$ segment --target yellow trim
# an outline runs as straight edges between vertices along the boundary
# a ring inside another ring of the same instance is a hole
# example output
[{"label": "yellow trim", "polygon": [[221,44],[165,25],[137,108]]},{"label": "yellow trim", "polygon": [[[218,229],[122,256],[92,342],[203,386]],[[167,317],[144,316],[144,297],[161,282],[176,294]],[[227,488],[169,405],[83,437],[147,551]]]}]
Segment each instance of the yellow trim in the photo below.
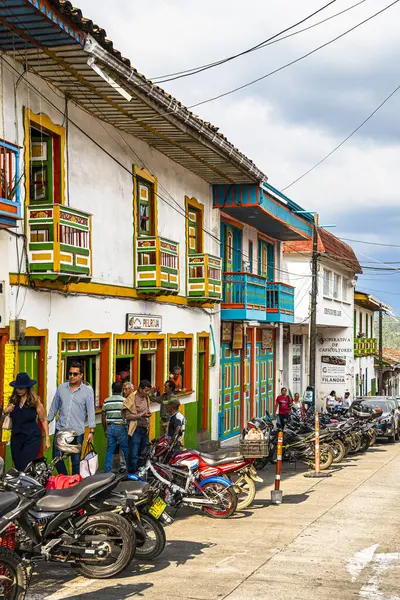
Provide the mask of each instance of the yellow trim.
[{"label": "yellow trim", "polygon": [[64,127],[54,124],[50,117],[42,113],[40,114],[36,114],[26,106],[24,107],[25,149],[24,157],[25,165],[25,204],[26,206],[30,204],[30,124],[33,123],[60,137],[60,195],[60,200],[61,204],[65,204],[65,145],[66,133]]},{"label": "yellow trim", "polygon": [[188,295],[189,285],[189,263],[188,259],[190,254],[189,251],[189,212],[190,206],[201,213],[201,221],[200,225],[201,229],[201,246],[202,250],[200,254],[205,252],[204,243],[204,205],[198,202],[196,198],[185,195],[185,224],[186,246],[186,266],[185,270],[186,278],[186,295]]},{"label": "yellow trim", "polygon": [[58,356],[57,373],[57,377],[58,385],[64,382],[63,381],[61,363],[62,359],[61,344],[63,339],[67,340],[72,339],[108,339],[110,343],[109,344],[109,357],[108,361],[109,365],[109,376],[110,374],[110,369],[112,350],[112,333],[110,332],[102,334],[94,333],[88,330],[82,330],[81,332],[73,334],[64,332],[58,332]]},{"label": "yellow trim", "polygon": [[34,253],[36,254],[32,254],[32,260],[52,260],[52,254],[50,253]]},{"label": "yellow trim", "polygon": [[[150,173],[147,169],[141,169],[135,165],[133,165],[133,172],[134,204],[134,234],[136,238],[139,237],[138,223],[139,223],[137,212],[137,178],[142,179],[148,183],[153,186],[153,200],[154,222],[154,236],[156,236],[158,231],[158,182],[157,178]],[[153,237],[153,234],[149,234],[148,238],[149,237]]]},{"label": "yellow trim", "polygon": [[67,262],[71,264],[73,262],[73,258],[72,255],[68,254],[60,254],[60,260],[64,262]]},{"label": "yellow trim", "polygon": [[[60,291],[86,295],[94,295],[119,298],[142,299],[137,293],[136,289],[123,286],[118,286],[110,284],[105,284],[92,282],[84,283],[72,283],[66,284],[59,281],[48,282],[37,281],[34,288],[52,291]],[[157,303],[166,303],[181,306],[193,306],[193,301],[189,303],[187,298],[183,296],[175,296],[167,295],[167,296],[157,296]],[[9,279],[10,285],[16,285],[29,286],[29,280],[28,276],[23,274],[19,275],[15,273],[10,273]],[[213,308],[215,304],[210,302],[201,305],[205,308]]]},{"label": "yellow trim", "polygon": [[[146,279],[154,279],[154,272],[143,272],[142,274],[141,272],[138,278],[139,280]],[[157,278],[157,275],[156,276]],[[156,284],[157,286],[157,283]]]},{"label": "yellow trim", "polygon": [[78,265],[82,265],[87,266],[88,262],[88,259],[84,257],[81,257],[77,256],[76,261]]}]

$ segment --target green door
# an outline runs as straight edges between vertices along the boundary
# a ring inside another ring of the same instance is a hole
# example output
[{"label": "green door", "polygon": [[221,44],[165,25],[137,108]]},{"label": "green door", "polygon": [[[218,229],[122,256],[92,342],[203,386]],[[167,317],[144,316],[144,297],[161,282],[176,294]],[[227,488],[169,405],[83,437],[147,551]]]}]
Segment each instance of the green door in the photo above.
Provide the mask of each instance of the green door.
[{"label": "green door", "polygon": [[197,431],[201,431],[203,428],[203,407],[204,397],[203,399],[204,391],[204,387],[203,383],[205,379],[205,351],[198,353],[197,386]]},{"label": "green door", "polygon": [[[39,380],[39,362],[40,342],[40,338],[32,337],[26,337],[23,341],[19,343],[18,350],[18,368],[19,372],[26,372],[30,377],[38,382]],[[38,393],[38,386],[37,383],[34,387],[35,392]]]}]

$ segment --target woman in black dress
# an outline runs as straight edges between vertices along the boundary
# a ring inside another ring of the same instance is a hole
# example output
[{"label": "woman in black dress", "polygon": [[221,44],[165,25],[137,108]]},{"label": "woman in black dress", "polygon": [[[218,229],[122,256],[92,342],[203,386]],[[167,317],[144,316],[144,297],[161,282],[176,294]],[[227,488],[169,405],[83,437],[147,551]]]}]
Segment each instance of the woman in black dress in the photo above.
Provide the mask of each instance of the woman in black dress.
[{"label": "woman in black dress", "polygon": [[44,450],[50,449],[50,442],[47,418],[43,405],[39,397],[34,392],[33,387],[37,382],[31,379],[27,373],[19,373],[14,381],[9,384],[14,388],[8,407],[3,412],[10,415],[12,421],[11,440],[11,452],[14,465],[18,471],[24,471],[27,465],[38,456],[40,449],[42,434],[36,418],[39,418],[42,424],[45,435]]}]

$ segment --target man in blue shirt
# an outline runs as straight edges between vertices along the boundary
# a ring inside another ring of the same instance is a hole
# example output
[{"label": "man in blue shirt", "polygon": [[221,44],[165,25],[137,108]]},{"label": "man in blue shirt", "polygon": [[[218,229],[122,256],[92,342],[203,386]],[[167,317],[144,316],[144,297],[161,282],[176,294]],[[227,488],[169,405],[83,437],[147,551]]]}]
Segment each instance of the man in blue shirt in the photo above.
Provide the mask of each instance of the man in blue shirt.
[{"label": "man in blue shirt", "polygon": [[[88,442],[92,441],[94,435],[95,425],[95,418],[94,395],[92,387],[83,383],[83,365],[75,360],[71,365],[68,374],[69,381],[60,385],[57,390],[53,399],[48,416],[49,424],[58,415],[55,427],[56,431],[63,429],[73,429],[78,435],[77,440],[82,445],[84,437],[85,423],[87,418],[90,431],[88,438]],[[80,462],[80,454],[71,455],[72,471],[72,475],[79,474]],[[64,462],[59,461],[56,466],[58,473],[67,475],[67,470]],[[53,441],[53,457],[58,456],[62,453],[56,449]]]}]

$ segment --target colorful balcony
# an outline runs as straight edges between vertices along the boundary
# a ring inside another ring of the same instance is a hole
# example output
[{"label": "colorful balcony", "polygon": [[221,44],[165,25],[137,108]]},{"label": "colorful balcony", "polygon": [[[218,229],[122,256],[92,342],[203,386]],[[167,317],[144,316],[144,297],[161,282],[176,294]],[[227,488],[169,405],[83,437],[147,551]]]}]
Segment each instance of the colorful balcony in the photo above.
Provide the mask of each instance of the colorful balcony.
[{"label": "colorful balcony", "polygon": [[285,284],[274,282],[267,282],[266,278],[255,274],[247,273],[234,273],[228,272],[223,274],[223,302],[221,308],[221,320],[255,320],[261,322],[294,323],[294,287]]},{"label": "colorful balcony", "polygon": [[373,356],[377,354],[377,340],[374,338],[363,338],[357,337],[359,338],[354,338],[354,356],[356,357],[369,356]]},{"label": "colorful balcony", "polygon": [[21,217],[20,192],[19,157],[19,147],[0,139],[0,229],[5,228],[16,227]]},{"label": "colorful balcony", "polygon": [[91,214],[58,204],[38,204],[28,206],[28,246],[30,275],[33,279],[46,280],[60,280],[66,282],[89,281],[92,275],[91,232]]},{"label": "colorful balcony", "polygon": [[177,294],[179,291],[179,244],[175,242],[156,236],[154,237],[139,237],[136,241],[136,287],[138,293],[154,295],[167,294]]},{"label": "colorful balcony", "polygon": [[188,256],[188,299],[193,302],[220,302],[222,298],[222,259],[218,257],[207,254],[192,254]]},{"label": "colorful balcony", "polygon": [[266,295],[267,299],[267,306],[266,310],[268,322],[285,323],[294,323],[294,287],[289,285],[277,282],[268,282]]},{"label": "colorful balcony", "polygon": [[267,286],[265,277],[245,272],[236,273],[226,272],[223,275],[223,298],[221,308],[221,320],[254,320],[266,322],[266,307],[267,303],[266,286]]}]

